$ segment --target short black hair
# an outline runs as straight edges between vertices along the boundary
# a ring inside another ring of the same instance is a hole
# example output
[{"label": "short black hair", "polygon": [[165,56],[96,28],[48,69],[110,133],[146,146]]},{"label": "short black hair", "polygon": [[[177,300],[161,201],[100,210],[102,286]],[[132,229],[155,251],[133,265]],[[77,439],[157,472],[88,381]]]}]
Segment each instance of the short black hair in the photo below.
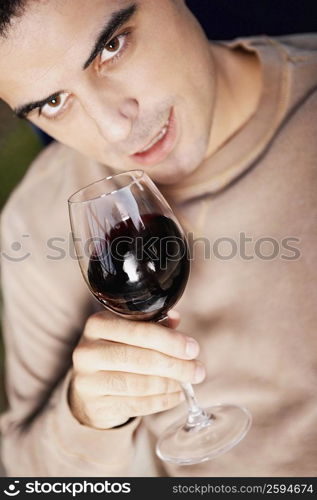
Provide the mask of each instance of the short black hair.
[{"label": "short black hair", "polygon": [[0,36],[6,36],[9,27],[13,18],[22,15],[24,11],[24,8],[28,0],[0,0]]}]

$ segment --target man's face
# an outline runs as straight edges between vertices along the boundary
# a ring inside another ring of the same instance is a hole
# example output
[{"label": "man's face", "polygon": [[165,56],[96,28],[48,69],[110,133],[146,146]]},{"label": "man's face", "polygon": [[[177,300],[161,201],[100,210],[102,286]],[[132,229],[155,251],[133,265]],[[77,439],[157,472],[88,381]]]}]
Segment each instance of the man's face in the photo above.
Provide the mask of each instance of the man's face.
[{"label": "man's face", "polygon": [[196,168],[205,157],[210,137],[214,92],[214,79],[208,43],[196,22],[181,0],[69,0],[65,2],[58,0],[31,0],[21,18],[15,18],[6,38],[0,38],[0,95],[12,108],[24,111],[28,119],[59,141],[102,163],[122,171],[140,167],[148,172],[155,181],[166,183],[175,182]]}]

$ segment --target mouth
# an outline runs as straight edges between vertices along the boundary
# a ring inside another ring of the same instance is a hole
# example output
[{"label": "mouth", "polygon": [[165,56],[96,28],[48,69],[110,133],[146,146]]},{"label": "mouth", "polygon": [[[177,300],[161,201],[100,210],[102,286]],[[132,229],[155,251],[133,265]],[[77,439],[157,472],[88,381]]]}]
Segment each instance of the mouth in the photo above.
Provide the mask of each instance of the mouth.
[{"label": "mouth", "polygon": [[172,107],[169,117],[167,121],[153,139],[143,148],[136,153],[130,156],[134,160],[138,163],[147,166],[151,166],[161,162],[169,155],[174,148],[177,136],[175,115]]}]

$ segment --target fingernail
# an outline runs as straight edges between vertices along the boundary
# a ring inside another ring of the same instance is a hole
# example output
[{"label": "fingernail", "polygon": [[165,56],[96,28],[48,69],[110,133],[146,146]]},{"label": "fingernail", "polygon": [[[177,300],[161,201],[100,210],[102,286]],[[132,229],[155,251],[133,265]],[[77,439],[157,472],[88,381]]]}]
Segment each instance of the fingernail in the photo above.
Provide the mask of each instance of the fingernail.
[{"label": "fingernail", "polygon": [[199,346],[195,339],[189,337],[186,343],[186,355],[190,358],[194,358],[198,355],[199,351]]},{"label": "fingernail", "polygon": [[198,363],[200,364],[197,364],[194,377],[194,381],[195,383],[199,383],[203,381],[206,375],[206,370],[203,364],[202,363]]}]

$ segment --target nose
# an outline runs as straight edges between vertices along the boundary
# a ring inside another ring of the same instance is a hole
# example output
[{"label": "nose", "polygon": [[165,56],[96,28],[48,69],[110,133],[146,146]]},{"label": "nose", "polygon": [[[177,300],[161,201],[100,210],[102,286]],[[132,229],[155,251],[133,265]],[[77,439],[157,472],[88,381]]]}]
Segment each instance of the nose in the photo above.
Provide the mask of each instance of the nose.
[{"label": "nose", "polygon": [[102,98],[94,100],[91,97],[85,107],[86,112],[93,121],[98,129],[99,132],[106,141],[113,144],[122,142],[128,138],[131,132],[135,120],[138,114],[139,105],[136,99],[111,95],[111,97],[107,96],[107,100]]}]

